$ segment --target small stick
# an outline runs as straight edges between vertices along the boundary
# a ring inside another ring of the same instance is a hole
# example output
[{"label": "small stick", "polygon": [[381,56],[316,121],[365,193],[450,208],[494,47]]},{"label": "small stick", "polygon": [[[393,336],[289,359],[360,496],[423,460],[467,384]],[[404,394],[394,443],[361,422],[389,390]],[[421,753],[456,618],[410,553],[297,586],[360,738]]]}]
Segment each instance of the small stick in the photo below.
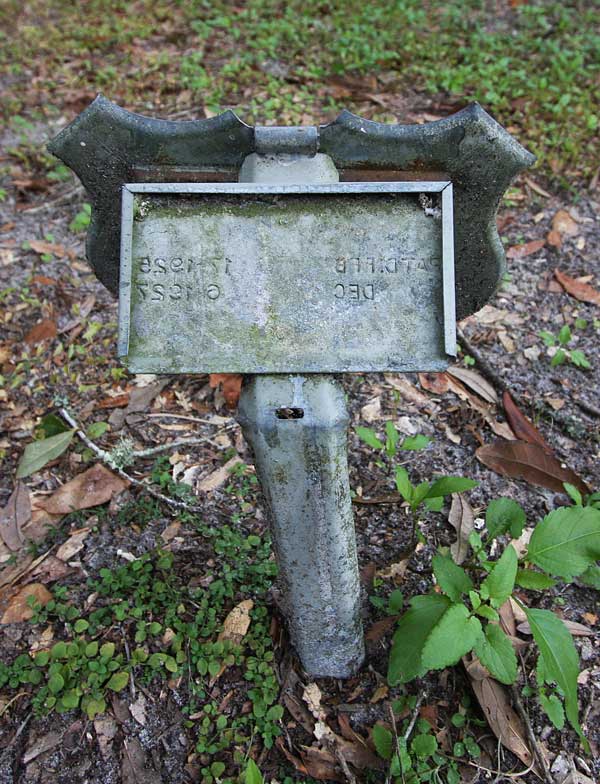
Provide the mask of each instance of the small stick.
[{"label": "small stick", "polygon": [[517,687],[513,684],[510,689],[513,702],[525,726],[529,741],[532,747],[533,753],[538,762],[546,784],[553,784],[553,779],[548,768],[547,764],[536,738],[528,715],[520,698]]},{"label": "small stick", "polygon": [[[483,356],[480,351],[476,348],[472,344],[461,329],[457,327],[457,335],[460,343],[467,353],[475,359],[482,374],[487,377],[490,382],[498,389],[503,392],[507,390],[510,391],[507,384],[502,378],[491,366]],[[515,394],[511,391],[511,396],[515,399]]]},{"label": "small stick", "polygon": [[173,448],[198,445],[209,442],[219,435],[223,434],[235,425],[231,424],[217,431],[211,435],[199,438],[194,438],[180,439],[164,444],[142,450],[132,452],[134,458],[142,458],[155,455],[163,451],[167,451]]},{"label": "small stick", "polygon": [[157,500],[161,501],[174,508],[192,512],[198,512],[203,511],[201,506],[194,506],[182,501],[171,498],[159,492],[154,490],[145,483],[136,479],[122,469],[115,466],[110,454],[98,446],[80,429],[79,425],[65,408],[60,408],[59,412],[65,421],[73,428],[80,439],[101,461],[105,463],[122,478],[133,485],[141,489]]},{"label": "small stick", "polygon": [[425,698],[426,693],[422,691],[417,700],[410,722],[406,731],[404,735],[404,740],[408,741],[409,738],[416,723],[419,714],[419,710],[421,705]]}]

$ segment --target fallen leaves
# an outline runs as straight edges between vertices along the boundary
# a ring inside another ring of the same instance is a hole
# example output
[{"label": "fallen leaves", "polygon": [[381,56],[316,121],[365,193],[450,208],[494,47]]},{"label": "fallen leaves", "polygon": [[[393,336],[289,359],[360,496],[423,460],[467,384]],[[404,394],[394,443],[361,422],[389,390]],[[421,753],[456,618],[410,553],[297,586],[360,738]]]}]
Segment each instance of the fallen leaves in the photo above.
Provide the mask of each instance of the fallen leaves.
[{"label": "fallen leaves", "polygon": [[476,450],[476,458],[487,467],[500,474],[527,481],[531,483],[560,493],[564,493],[563,482],[572,484],[585,494],[589,493],[589,488],[574,472],[559,462],[557,458],[546,452],[541,446],[521,441],[497,441],[481,447]]},{"label": "fallen leaves", "polygon": [[28,489],[23,482],[17,481],[17,484],[6,505],[0,512],[0,536],[8,548],[13,551],[18,551],[25,541],[22,529],[31,518],[31,502]]},{"label": "fallen leaves", "polygon": [[513,246],[506,251],[506,257],[509,259],[521,259],[538,252],[545,246],[545,239],[538,239],[526,243]]},{"label": "fallen leaves", "polygon": [[469,547],[468,538],[471,533],[474,529],[474,513],[470,504],[464,495],[460,493],[456,493],[452,495],[452,501],[448,521],[452,527],[456,530],[457,536],[457,540],[451,546],[450,550],[455,563],[459,564],[463,563],[467,556]]},{"label": "fallen leaves", "polygon": [[600,292],[587,283],[579,279],[571,277],[556,268],[554,271],[554,276],[564,289],[568,293],[575,298],[580,301],[597,305],[600,305]]},{"label": "fallen leaves", "polygon": [[29,345],[34,345],[54,338],[57,334],[57,326],[55,321],[49,318],[43,320],[32,327],[26,335],[24,341]]},{"label": "fallen leaves", "polygon": [[33,610],[30,606],[31,597],[43,607],[54,597],[42,583],[31,583],[20,590],[10,599],[7,607],[0,621],[1,624],[18,623],[30,619],[33,615]]},{"label": "fallen leaves", "polygon": [[57,490],[51,497],[40,504],[46,511],[52,514],[67,514],[73,511],[89,508],[108,502],[116,495],[124,490],[127,486],[124,480],[114,474],[101,464],[97,464],[78,475]]},{"label": "fallen leaves", "polygon": [[197,487],[198,492],[203,493],[207,493],[212,491],[219,487],[230,478],[232,469],[242,461],[239,455],[235,455],[222,466],[201,480]]},{"label": "fallen leaves", "polygon": [[565,210],[558,210],[554,216],[552,222],[552,228],[547,237],[548,244],[558,249],[562,247],[563,238],[577,235],[579,232],[579,227],[577,223],[569,212]]},{"label": "fallen leaves", "polygon": [[65,562],[70,561],[76,554],[80,552],[84,545],[84,541],[91,529],[86,527],[73,532],[69,538],[60,546],[56,552],[56,558]]},{"label": "fallen leaves", "polygon": [[502,744],[516,755],[528,767],[532,762],[532,756],[525,739],[525,729],[521,720],[511,706],[506,691],[499,683],[489,676],[477,659],[473,657],[470,662],[465,662],[467,671],[471,681],[471,685],[488,723],[493,732]]},{"label": "fallen leaves", "polygon": [[211,388],[216,388],[221,386],[225,402],[228,408],[233,409],[237,406],[241,392],[243,376],[239,374],[230,374],[223,373],[219,374],[210,374],[209,381]]},{"label": "fallen leaves", "polygon": [[218,641],[229,641],[235,645],[239,645],[245,636],[251,623],[250,613],[254,606],[253,600],[249,599],[241,602],[231,610],[225,619],[222,629],[218,636]]},{"label": "fallen leaves", "polygon": [[552,451],[550,447],[540,433],[528,419],[524,415],[513,400],[509,392],[506,389],[503,394],[503,404],[508,421],[511,427],[518,439],[532,444],[536,444],[549,453]]}]

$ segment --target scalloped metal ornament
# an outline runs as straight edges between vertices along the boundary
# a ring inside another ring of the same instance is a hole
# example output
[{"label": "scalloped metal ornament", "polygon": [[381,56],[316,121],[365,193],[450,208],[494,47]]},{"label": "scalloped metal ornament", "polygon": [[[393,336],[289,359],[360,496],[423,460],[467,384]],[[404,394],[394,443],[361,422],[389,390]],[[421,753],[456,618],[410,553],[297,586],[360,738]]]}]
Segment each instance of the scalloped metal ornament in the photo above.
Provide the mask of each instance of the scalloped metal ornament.
[{"label": "scalloped metal ornament", "polygon": [[[428,172],[444,173],[454,188],[454,218],[456,297],[456,310],[459,320],[481,308],[493,296],[505,270],[504,251],[496,228],[495,217],[499,202],[512,179],[536,159],[475,102],[455,114],[438,121],[418,125],[384,124],[368,121],[344,110],[332,123],[318,127],[317,150],[330,156],[347,181],[360,170],[396,170],[429,179]],[[51,141],[48,148],[77,174],[89,194],[92,205],[92,218],[87,240],[87,257],[97,277],[114,294],[118,293],[120,257],[120,219],[122,186],[141,181],[197,181],[200,172],[202,181],[235,181],[244,158],[257,150],[255,131],[230,110],[210,119],[194,121],[172,121],[149,118],[126,111],[100,95],[93,103]]]}]

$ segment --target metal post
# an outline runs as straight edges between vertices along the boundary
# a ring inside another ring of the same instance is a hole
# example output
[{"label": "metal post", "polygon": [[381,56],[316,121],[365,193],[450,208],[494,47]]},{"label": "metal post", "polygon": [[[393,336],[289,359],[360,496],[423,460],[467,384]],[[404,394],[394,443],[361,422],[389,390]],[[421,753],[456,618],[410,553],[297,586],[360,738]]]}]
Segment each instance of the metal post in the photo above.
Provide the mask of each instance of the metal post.
[{"label": "metal post", "polygon": [[[360,584],[347,464],[347,432],[348,417],[343,389],[333,377],[324,375],[264,375],[250,377],[242,389],[238,418],[244,434],[254,453],[256,469],[269,510],[275,552],[278,561],[284,606],[292,640],[305,670],[313,677],[350,677],[356,673],[364,658],[364,645],[360,611]],[[284,136],[278,129],[257,129],[257,148],[261,152],[247,157],[240,172],[240,181],[293,183],[338,182],[338,173],[329,157],[306,149],[307,154],[289,153]],[[316,136],[305,139],[309,147]]]}]

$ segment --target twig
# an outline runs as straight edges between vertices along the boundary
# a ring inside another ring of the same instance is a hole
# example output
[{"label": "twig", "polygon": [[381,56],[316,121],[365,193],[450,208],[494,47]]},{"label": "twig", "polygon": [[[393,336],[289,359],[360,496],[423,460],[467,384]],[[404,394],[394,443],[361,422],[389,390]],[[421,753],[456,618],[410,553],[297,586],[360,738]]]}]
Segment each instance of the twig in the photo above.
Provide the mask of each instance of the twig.
[{"label": "twig", "polygon": [[55,198],[45,202],[38,206],[27,209],[23,209],[22,212],[30,215],[45,211],[52,208],[57,204],[70,198],[76,195],[78,192],[83,193],[84,189],[81,185],[74,185],[72,188]]},{"label": "twig", "polygon": [[[474,347],[461,329],[457,327],[457,334],[459,341],[465,352],[474,358],[478,365],[478,368],[485,377],[498,389],[503,392],[506,390],[510,391],[507,384],[504,380],[491,366],[478,349]],[[516,397],[511,390],[511,396]]]},{"label": "twig", "polygon": [[355,776],[351,772],[346,760],[338,747],[336,745],[335,751],[335,755],[339,762],[342,768],[343,772],[347,779],[350,784],[357,784]]},{"label": "twig", "polygon": [[[130,671],[129,684],[132,702],[135,702],[136,698],[136,692],[134,679],[133,668]],[[131,660],[130,650],[127,638],[123,630],[121,630],[127,659],[130,664]]]},{"label": "twig", "polygon": [[411,719],[407,729],[403,737],[405,741],[408,741],[416,722],[419,714],[419,709],[424,699],[425,699],[426,694],[423,690],[419,696],[415,705]]},{"label": "twig", "polygon": [[202,507],[191,505],[183,501],[173,499],[159,492],[154,490],[145,483],[135,478],[120,468],[115,466],[110,454],[98,446],[80,429],[79,425],[65,408],[60,408],[59,412],[65,421],[74,429],[76,434],[80,439],[101,461],[105,463],[123,479],[142,490],[157,500],[161,501],[174,508],[192,512],[199,512],[203,511]]},{"label": "twig", "polygon": [[595,417],[600,418],[600,409],[592,404],[580,398],[575,398],[574,400],[577,406],[586,413],[590,415]]},{"label": "twig", "polygon": [[534,756],[538,762],[546,784],[553,784],[553,779],[548,768],[546,761],[540,748],[532,728],[530,720],[521,700],[518,692],[518,688],[513,684],[510,689],[513,702],[525,726],[528,738],[531,745]]},{"label": "twig", "polygon": [[163,451],[167,451],[173,448],[198,445],[212,441],[217,436],[226,432],[234,426],[234,422],[217,431],[211,435],[199,438],[178,439],[171,442],[146,449],[132,452],[134,458],[142,458],[155,455]]}]

